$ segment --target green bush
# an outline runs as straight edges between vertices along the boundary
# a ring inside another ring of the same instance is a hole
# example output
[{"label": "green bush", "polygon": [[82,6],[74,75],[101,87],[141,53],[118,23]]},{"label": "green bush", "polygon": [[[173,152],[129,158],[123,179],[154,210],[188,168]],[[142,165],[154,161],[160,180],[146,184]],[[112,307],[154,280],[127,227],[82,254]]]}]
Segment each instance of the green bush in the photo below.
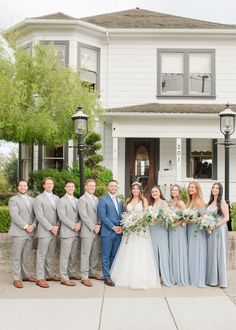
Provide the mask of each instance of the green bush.
[{"label": "green bush", "polygon": [[231,221],[232,221],[231,223],[232,231],[236,231],[236,202],[233,202],[231,205]]},{"label": "green bush", "polygon": [[184,188],[183,186],[181,190],[182,194],[182,199],[186,205],[187,201],[188,203],[188,191],[186,187],[184,185]]},{"label": "green bush", "polygon": [[[65,193],[64,188],[64,184],[66,180],[71,180],[75,183],[76,187],[75,196],[78,197],[80,196],[80,181],[79,177],[80,173],[79,169],[79,165],[77,163],[67,170],[60,171],[56,169],[51,169],[51,168],[35,171],[30,174],[30,180],[34,181],[36,188],[39,192],[43,192],[42,182],[43,178],[48,176],[53,178],[55,182],[54,193],[60,197],[62,197]],[[108,182],[112,179],[112,172],[104,167],[101,166],[97,168],[92,170],[85,166],[84,169],[84,176],[85,180],[91,178],[93,178],[96,182],[96,196],[100,197],[104,195],[107,191],[107,186]]]},{"label": "green bush", "polygon": [[10,227],[11,221],[11,220],[8,208],[7,206],[0,206],[0,233],[7,233]]}]

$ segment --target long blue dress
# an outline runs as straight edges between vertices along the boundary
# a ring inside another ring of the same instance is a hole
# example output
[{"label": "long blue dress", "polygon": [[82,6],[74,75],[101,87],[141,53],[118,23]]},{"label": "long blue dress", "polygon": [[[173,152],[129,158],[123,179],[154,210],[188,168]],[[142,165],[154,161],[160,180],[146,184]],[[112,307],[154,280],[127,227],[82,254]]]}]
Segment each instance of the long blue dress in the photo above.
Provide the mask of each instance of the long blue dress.
[{"label": "long blue dress", "polygon": [[[168,287],[172,285],[173,285],[170,278],[170,266],[169,261],[170,263],[169,254],[169,246],[168,229],[164,226],[160,224],[157,224],[150,228],[153,249],[156,262],[163,284],[163,285]],[[162,204],[158,207],[154,206],[155,210],[158,210],[159,208],[163,208],[163,204]]]},{"label": "long blue dress", "polygon": [[[188,250],[186,230],[186,226],[179,225],[172,229],[171,227],[169,230],[169,240],[170,262],[170,276],[171,282],[179,286],[189,286],[189,280],[188,257]],[[169,206],[175,211],[174,205]]]},{"label": "long blue dress", "polygon": [[[197,230],[197,224],[187,224],[188,251],[189,267],[190,282],[192,286],[202,288],[206,287],[206,230]],[[205,213],[205,209],[201,208],[197,208],[197,212],[201,215]]]},{"label": "long blue dress", "polygon": [[[206,284],[214,286],[227,287],[227,248],[228,228],[226,223],[219,227],[210,234],[207,234],[207,265],[206,280]],[[212,205],[208,205],[207,211],[212,212],[217,212],[217,207]],[[223,217],[218,220],[221,221]]]}]

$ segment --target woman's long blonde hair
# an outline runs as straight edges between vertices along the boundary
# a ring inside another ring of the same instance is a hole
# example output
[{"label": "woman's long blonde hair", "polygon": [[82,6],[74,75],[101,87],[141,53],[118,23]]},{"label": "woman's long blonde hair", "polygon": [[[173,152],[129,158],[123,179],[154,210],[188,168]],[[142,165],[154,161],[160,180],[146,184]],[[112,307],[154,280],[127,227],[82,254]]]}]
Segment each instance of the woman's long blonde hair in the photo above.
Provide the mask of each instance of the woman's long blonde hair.
[{"label": "woman's long blonde hair", "polygon": [[174,187],[178,187],[177,188],[179,192],[179,197],[177,203],[177,205],[175,206],[179,207],[180,205],[181,200],[182,202],[182,188],[177,184],[175,184],[171,186],[170,191],[170,196],[173,201],[173,197],[171,192]]},{"label": "woman's long blonde hair", "polygon": [[[194,204],[198,201],[200,201],[205,205],[203,198],[202,190],[200,184],[196,181],[190,181],[188,185],[188,199],[187,206],[194,206]],[[189,187],[192,183],[193,184],[197,192],[196,193],[194,196],[189,194]]]}]

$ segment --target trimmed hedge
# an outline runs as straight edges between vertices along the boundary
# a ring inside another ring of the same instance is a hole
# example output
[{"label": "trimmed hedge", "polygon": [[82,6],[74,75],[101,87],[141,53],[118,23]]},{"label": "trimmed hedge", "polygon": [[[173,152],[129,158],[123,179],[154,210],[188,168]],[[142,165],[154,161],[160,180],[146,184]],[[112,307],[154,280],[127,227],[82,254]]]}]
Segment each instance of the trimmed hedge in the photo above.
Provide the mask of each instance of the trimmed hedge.
[{"label": "trimmed hedge", "polygon": [[7,233],[9,230],[11,222],[10,214],[9,213],[8,206],[0,206],[0,233]]}]

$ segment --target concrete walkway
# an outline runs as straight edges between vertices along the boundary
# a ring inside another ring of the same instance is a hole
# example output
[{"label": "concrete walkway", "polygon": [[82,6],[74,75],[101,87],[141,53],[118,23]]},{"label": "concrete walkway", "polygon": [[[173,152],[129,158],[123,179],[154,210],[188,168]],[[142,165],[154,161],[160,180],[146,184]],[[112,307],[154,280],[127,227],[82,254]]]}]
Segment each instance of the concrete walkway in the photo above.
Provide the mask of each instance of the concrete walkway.
[{"label": "concrete walkway", "polygon": [[79,281],[76,287],[66,287],[56,283],[51,283],[49,289],[42,289],[31,283],[26,283],[23,289],[13,288],[11,275],[6,273],[0,275],[0,328],[4,330],[68,330],[72,329],[87,330],[170,330],[174,329],[187,330],[236,330],[236,271],[230,271],[229,276],[229,285],[227,289],[211,288],[199,289],[191,287],[183,288],[175,287],[150,290],[132,290],[106,287],[102,282],[94,281],[94,288],[85,288]]}]

